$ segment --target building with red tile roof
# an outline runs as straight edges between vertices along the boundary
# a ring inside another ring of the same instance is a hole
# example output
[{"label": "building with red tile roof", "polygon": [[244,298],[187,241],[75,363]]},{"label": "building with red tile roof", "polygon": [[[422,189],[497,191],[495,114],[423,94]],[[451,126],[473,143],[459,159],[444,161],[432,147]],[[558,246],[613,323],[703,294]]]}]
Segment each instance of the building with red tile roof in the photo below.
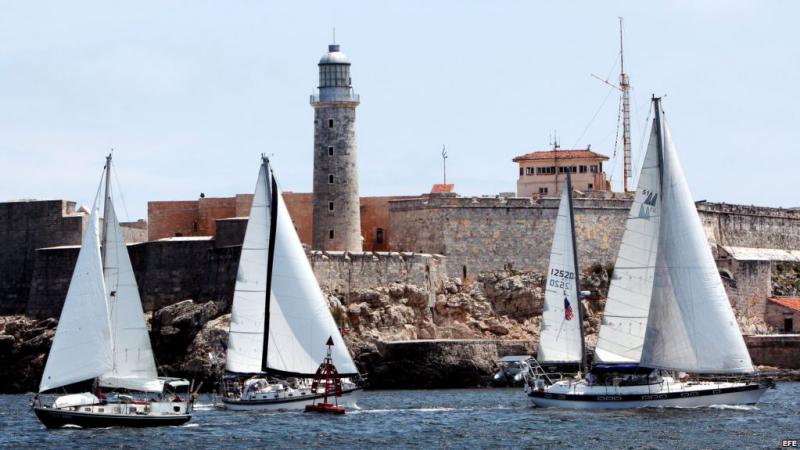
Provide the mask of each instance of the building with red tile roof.
[{"label": "building with red tile roof", "polygon": [[546,196],[558,196],[566,181],[566,174],[571,172],[574,189],[581,191],[610,191],[610,182],[603,169],[603,162],[609,160],[607,156],[594,152],[590,148],[579,150],[562,150],[557,147],[551,150],[533,152],[515,157],[512,161],[519,164],[519,177],[517,183],[517,197],[528,197],[533,195]]},{"label": "building with red tile roof", "polygon": [[769,298],[766,305],[765,320],[766,323],[778,331],[791,333],[796,332],[800,332],[800,298],[790,297],[775,297]]}]

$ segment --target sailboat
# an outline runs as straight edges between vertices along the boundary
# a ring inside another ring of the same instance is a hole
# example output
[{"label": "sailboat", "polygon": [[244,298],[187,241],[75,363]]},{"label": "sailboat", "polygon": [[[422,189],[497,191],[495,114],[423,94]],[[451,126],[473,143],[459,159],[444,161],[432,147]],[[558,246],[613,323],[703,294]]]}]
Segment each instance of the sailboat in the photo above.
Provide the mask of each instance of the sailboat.
[{"label": "sailboat", "polygon": [[357,381],[360,377],[313,272],[288,212],[268,159],[263,155],[240,257],[234,293],[226,361],[226,373],[221,382],[223,407],[234,410],[300,409],[324,397],[325,390],[313,383],[319,364],[326,358],[328,337],[332,340],[331,358],[337,366],[342,387],[339,403],[352,407],[361,388]]},{"label": "sailboat", "polygon": [[586,362],[584,346],[583,325],[583,314],[580,302],[580,294],[573,203],[573,191],[571,177],[568,171],[565,184],[562,190],[551,249],[539,343],[536,361],[543,366],[561,369],[578,367],[583,368]]},{"label": "sailboat", "polygon": [[[44,425],[51,428],[72,425],[83,427],[131,426],[138,427],[183,424],[191,419],[193,400],[187,379],[158,378],[138,290],[124,238],[114,208],[111,190],[111,154],[107,159],[86,229],[53,342],[33,406],[35,414]],[[99,201],[103,177],[105,181],[102,232],[99,222]]]},{"label": "sailboat", "polygon": [[[653,407],[694,407],[716,405],[756,404],[770,384],[751,377],[754,371],[751,360],[720,278],[672,141],[671,133],[664,122],[660,99],[653,97],[653,105],[655,113],[648,146],[635,196],[626,224],[609,291],[594,357],[594,366],[582,376],[553,382],[533,364],[526,374],[526,391],[535,406],[585,409]],[[541,345],[553,345],[563,350],[570,341],[545,341]]]}]

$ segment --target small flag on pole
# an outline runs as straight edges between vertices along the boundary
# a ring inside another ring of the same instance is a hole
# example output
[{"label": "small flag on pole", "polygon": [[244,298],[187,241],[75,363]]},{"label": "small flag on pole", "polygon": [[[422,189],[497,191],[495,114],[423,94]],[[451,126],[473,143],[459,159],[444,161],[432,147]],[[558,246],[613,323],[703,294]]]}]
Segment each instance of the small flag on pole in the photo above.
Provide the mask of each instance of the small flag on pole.
[{"label": "small flag on pole", "polygon": [[574,315],[574,313],[570,303],[567,297],[565,297],[564,300],[564,311],[565,319],[569,321],[573,319]]}]

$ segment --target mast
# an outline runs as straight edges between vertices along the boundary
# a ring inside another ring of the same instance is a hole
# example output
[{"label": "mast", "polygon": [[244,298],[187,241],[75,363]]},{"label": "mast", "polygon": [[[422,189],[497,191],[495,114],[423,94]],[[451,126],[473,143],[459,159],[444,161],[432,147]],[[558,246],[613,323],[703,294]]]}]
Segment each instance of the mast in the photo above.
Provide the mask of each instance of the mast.
[{"label": "mast", "polygon": [[581,372],[586,373],[587,364],[586,360],[585,343],[585,338],[583,326],[583,308],[580,293],[580,271],[578,263],[575,228],[575,222],[573,204],[573,195],[571,180],[571,174],[568,170],[566,181],[566,188],[569,194],[568,199],[571,237],[572,241],[573,257],[575,272],[575,285],[577,304],[581,346],[581,360],[580,364]]},{"label": "mast", "polygon": [[622,94],[623,122],[623,148],[624,170],[623,181],[624,179],[624,192],[629,192],[628,183],[632,171],[631,166],[631,143],[630,120],[630,84],[628,76],[625,72],[624,67],[623,36],[623,18],[619,17],[620,48],[620,75],[619,88]]},{"label": "mast", "polygon": [[109,226],[108,213],[110,205],[111,187],[110,179],[111,177],[111,171],[112,153],[109,153],[106,159],[105,174],[104,202],[103,209],[103,224],[101,242],[101,254],[103,271],[105,274],[106,266],[106,257],[107,241]]},{"label": "mast", "polygon": [[264,332],[262,354],[262,369],[265,373],[268,369],[268,351],[270,316],[270,303],[272,287],[273,264],[275,251],[278,203],[278,191],[276,182],[268,158],[262,154],[262,164],[264,165],[266,174],[265,180],[266,186],[266,192],[270,199],[270,215],[268,243],[266,284],[265,299]]},{"label": "mast", "polygon": [[662,113],[661,106],[661,97],[657,97],[653,94],[652,99],[654,110],[654,127],[656,128],[657,138],[657,147],[659,179],[659,186],[663,193],[663,171],[664,141],[662,120],[661,113]]}]

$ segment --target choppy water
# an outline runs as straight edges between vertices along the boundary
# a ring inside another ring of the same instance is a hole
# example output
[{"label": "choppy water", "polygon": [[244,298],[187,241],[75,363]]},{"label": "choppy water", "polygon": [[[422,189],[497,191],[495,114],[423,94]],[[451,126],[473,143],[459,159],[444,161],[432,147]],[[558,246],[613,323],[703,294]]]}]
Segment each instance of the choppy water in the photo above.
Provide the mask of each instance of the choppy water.
[{"label": "choppy water", "polygon": [[201,398],[192,421],[185,426],[145,429],[108,429],[92,430],[72,429],[46,430],[27,407],[31,396],[19,395],[0,396],[0,447],[43,448],[135,447],[196,449],[272,447],[283,448],[380,448],[384,447],[471,448],[525,447],[638,448],[777,448],[781,439],[800,439],[800,383],[780,383],[777,390],[767,391],[758,407],[703,408],[697,409],[648,409],[624,411],[578,411],[531,408],[520,389],[494,389],[411,391],[367,391],[359,399],[360,410],[350,410],[345,416],[330,416],[299,412],[232,412],[213,409],[206,398]]}]

